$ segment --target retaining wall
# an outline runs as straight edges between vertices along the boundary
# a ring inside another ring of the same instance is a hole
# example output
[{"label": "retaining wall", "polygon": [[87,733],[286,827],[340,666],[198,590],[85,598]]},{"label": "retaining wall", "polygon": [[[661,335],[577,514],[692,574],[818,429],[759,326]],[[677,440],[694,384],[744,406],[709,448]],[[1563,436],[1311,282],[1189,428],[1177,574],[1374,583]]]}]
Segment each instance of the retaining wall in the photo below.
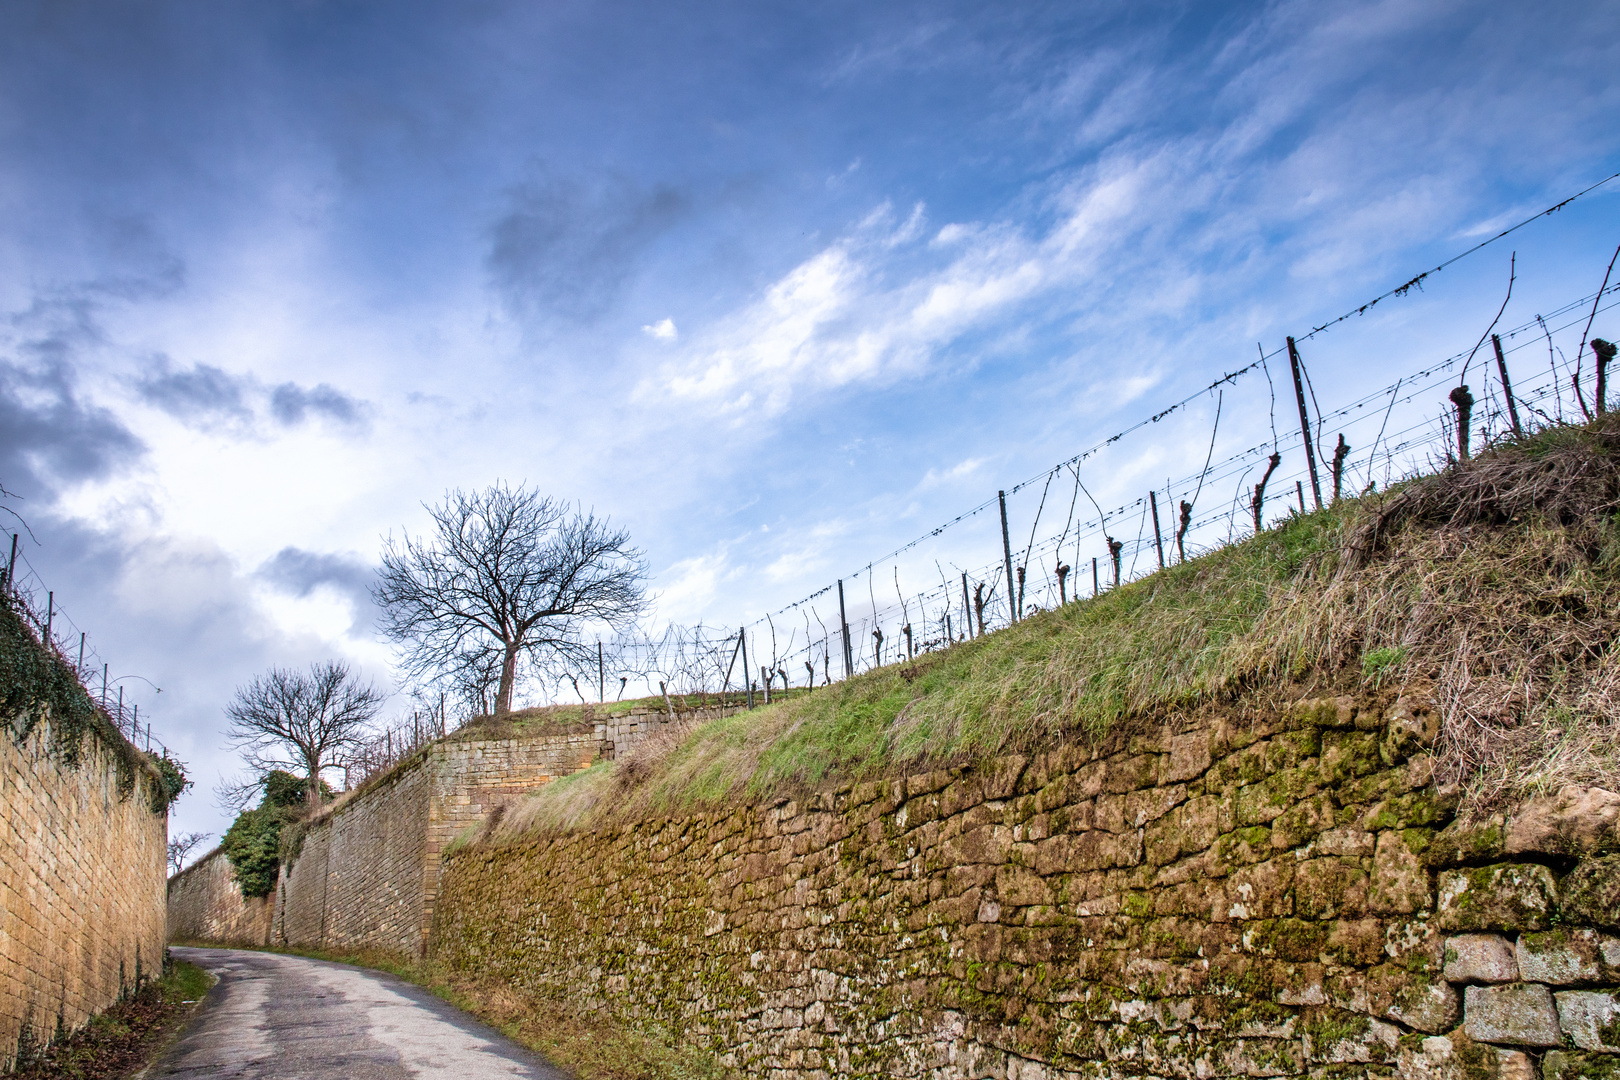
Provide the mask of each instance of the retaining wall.
[{"label": "retaining wall", "polygon": [[152,787],[160,778],[128,744],[109,745],[118,735],[94,729],[84,736],[76,765],[52,749],[49,713],[20,741],[12,735],[23,727],[0,723],[0,993],[0,1072],[60,1033],[72,1031],[161,968],[164,944],[164,885],[167,830],[167,812],[154,808]]},{"label": "retaining wall", "polygon": [[167,881],[167,930],[169,941],[201,940],[224,944],[269,945],[273,907],[270,897],[244,898],[236,881],[234,872],[222,849],[217,848]]},{"label": "retaining wall", "polygon": [[1620,796],[1587,789],[1466,830],[1453,821],[1453,800],[1431,782],[1432,711],[1404,701],[1343,699],[1312,701],[1259,720],[1214,712],[1171,718],[1146,733],[968,768],[827,789],[802,799],[454,852],[446,859],[430,942],[432,955],[454,966],[602,1008],[631,1023],[651,1022],[709,1047],[741,1074],[791,1080],[834,1077],[1030,1078],[1403,1077],[1415,1080],[1517,1080],[1620,1076],[1620,855],[1615,855]]},{"label": "retaining wall", "polygon": [[673,720],[664,712],[638,708],[627,714],[498,738],[478,738],[478,728],[467,728],[423,749],[376,782],[345,798],[308,828],[296,859],[282,868],[273,898],[263,902],[244,900],[222,854],[210,855],[175,878],[169,889],[169,940],[252,941],[322,947],[366,947],[421,954],[437,897],[442,852],[458,837],[466,838],[515,799],[553,780],[625,751],[655,733],[723,714],[719,709],[681,713]]}]

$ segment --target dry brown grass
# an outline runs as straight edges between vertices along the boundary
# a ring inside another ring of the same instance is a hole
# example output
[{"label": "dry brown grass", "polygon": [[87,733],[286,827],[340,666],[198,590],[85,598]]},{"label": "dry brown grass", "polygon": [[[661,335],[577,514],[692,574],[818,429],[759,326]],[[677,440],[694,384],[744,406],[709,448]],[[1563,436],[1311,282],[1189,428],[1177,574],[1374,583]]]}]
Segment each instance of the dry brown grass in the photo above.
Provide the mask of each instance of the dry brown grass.
[{"label": "dry brown grass", "polygon": [[1476,810],[1576,783],[1620,789],[1620,535],[1615,512],[1620,503],[1620,417],[1607,416],[1588,426],[1545,429],[1522,441],[1500,445],[1471,463],[1414,481],[1384,500],[1369,500],[1321,594],[1310,599],[1315,618],[1280,604],[1271,622],[1309,626],[1327,656],[1396,656],[1397,677],[1430,679],[1443,721],[1438,756],[1442,781],[1464,786],[1466,807]]}]

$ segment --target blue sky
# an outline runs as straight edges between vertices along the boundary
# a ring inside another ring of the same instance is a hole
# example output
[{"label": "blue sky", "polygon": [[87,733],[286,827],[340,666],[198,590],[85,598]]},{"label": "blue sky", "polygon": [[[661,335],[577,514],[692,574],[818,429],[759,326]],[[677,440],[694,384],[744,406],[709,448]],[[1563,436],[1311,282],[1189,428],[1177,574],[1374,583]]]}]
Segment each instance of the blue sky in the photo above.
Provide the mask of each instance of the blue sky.
[{"label": "blue sky", "polygon": [[[1612,3],[935,4],[57,3],[0,11],[0,477],[34,532],[26,557],[115,672],[148,677],[124,684],[201,781],[176,810],[176,829],[221,829],[209,789],[232,765],[218,734],[231,689],[268,666],[343,656],[386,684],[391,654],[375,635],[364,590],[384,533],[422,527],[420,506],[452,487],[520,480],[612,516],[648,551],[663,620],[732,625],[781,607],[1241,365],[1501,229],[1620,169],[1620,10]],[[1594,291],[1620,234],[1618,181],[1306,346],[1324,411],[1474,343],[1500,303],[1512,251],[1519,253],[1510,325]],[[1216,402],[1204,399],[1087,465],[1087,484],[1108,508],[1199,471]],[[992,564],[998,537],[980,516],[873,578]],[[1217,460],[1264,441],[1270,390],[1254,378],[1224,397]],[[1031,529],[1038,489],[1013,496],[1013,532]],[[1436,415],[1444,392],[1401,406],[1412,427]]]}]

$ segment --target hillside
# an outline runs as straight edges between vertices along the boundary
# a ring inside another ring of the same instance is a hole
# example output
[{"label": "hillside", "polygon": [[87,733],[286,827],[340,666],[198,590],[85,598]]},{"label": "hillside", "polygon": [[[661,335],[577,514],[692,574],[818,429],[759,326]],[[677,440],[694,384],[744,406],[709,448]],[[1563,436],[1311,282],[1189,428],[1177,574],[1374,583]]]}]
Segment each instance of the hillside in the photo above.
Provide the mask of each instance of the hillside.
[{"label": "hillside", "polygon": [[1219,705],[1242,712],[1327,692],[1420,690],[1434,698],[1442,718],[1436,749],[1439,780],[1461,788],[1465,815],[1572,783],[1620,786],[1620,740],[1615,642],[1620,625],[1620,418],[1610,414],[1587,426],[1554,425],[1384,492],[1342,502],[1101,595],[1034,616],[1013,627],[760,710],[710,721],[678,739],[650,740],[628,755],[548,786],[507,817],[492,842],[505,844],[532,834],[798,792],[826,782],[872,779],[935,763],[953,764],[1108,735],[1152,715]]}]

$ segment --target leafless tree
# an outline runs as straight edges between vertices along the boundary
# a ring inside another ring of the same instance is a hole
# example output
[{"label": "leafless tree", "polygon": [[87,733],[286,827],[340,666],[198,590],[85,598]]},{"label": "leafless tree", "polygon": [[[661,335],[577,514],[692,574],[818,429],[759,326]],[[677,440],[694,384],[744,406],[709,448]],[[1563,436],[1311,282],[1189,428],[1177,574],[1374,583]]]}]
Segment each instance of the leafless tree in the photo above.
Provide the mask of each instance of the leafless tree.
[{"label": "leafless tree", "polygon": [[321,772],[342,766],[346,755],[360,748],[369,731],[367,727],[383,703],[384,695],[369,684],[361,683],[343,662],[328,661],[311,665],[308,672],[275,668],[239,689],[226,711],[229,722],[226,735],[256,778],[278,769],[304,775],[307,779],[307,800],[312,807],[319,807]]},{"label": "leafless tree", "polygon": [[167,860],[171,877],[185,868],[185,863],[191,852],[208,840],[212,834],[192,832],[182,834],[169,840],[167,846]]},{"label": "leafless tree", "polygon": [[381,609],[384,633],[402,648],[403,667],[414,677],[432,680],[490,649],[498,653],[501,663],[493,713],[510,713],[520,659],[541,668],[575,672],[595,663],[595,644],[584,633],[591,627],[628,628],[646,607],[645,562],[624,531],[612,529],[608,522],[527,489],[498,484],[477,492],[451,491],[443,505],[426,507],[435,524],[432,536],[387,541],[374,595]]}]

